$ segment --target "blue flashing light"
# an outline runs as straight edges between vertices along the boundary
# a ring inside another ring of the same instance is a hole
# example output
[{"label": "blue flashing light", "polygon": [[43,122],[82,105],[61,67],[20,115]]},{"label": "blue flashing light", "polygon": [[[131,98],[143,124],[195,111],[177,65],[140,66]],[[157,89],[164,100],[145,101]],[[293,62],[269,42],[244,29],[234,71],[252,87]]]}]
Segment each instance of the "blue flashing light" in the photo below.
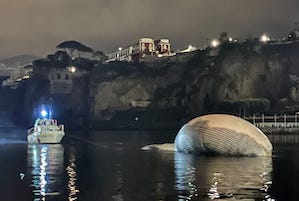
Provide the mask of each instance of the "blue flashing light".
[{"label": "blue flashing light", "polygon": [[41,112],[42,117],[46,117],[48,114],[48,112],[47,111],[43,109]]}]

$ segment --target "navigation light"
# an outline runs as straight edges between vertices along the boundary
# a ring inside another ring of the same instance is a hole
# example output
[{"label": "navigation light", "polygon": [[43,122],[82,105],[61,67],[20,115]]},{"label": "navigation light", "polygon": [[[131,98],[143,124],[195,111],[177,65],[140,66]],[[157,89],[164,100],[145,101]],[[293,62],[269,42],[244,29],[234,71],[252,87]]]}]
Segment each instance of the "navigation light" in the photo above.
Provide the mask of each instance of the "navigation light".
[{"label": "navigation light", "polygon": [[48,114],[48,113],[44,108],[41,112],[42,117],[46,117]]}]

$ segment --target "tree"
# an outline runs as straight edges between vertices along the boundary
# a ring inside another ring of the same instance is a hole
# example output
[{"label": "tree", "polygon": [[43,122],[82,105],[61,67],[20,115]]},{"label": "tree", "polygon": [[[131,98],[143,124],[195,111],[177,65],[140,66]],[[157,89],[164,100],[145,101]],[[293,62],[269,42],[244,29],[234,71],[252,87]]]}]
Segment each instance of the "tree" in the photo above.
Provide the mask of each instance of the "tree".
[{"label": "tree", "polygon": [[57,45],[56,48],[63,49],[72,57],[73,57],[74,50],[75,52],[76,50],[80,59],[80,52],[87,53],[92,53],[93,51],[93,49],[84,45],[81,43],[77,41],[71,40],[73,41],[65,41]]},{"label": "tree", "polygon": [[226,32],[222,32],[220,35],[220,41],[222,41],[223,42],[228,40],[228,33]]},{"label": "tree", "polygon": [[104,52],[100,51],[97,51],[92,54],[95,56],[104,56],[105,55]]},{"label": "tree", "polygon": [[102,62],[105,61],[107,56],[106,56],[104,52],[100,51],[97,51],[93,53],[93,57],[97,59]]}]

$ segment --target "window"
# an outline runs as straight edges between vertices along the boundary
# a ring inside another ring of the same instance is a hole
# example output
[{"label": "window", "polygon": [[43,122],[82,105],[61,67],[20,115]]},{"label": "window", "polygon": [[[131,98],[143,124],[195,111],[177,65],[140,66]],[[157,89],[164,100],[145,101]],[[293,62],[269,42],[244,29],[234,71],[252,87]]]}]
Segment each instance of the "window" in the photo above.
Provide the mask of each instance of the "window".
[{"label": "window", "polygon": [[59,73],[57,73],[57,79],[61,79],[61,74]]},{"label": "window", "polygon": [[67,73],[65,76],[66,81],[67,80],[69,79],[69,75]]}]

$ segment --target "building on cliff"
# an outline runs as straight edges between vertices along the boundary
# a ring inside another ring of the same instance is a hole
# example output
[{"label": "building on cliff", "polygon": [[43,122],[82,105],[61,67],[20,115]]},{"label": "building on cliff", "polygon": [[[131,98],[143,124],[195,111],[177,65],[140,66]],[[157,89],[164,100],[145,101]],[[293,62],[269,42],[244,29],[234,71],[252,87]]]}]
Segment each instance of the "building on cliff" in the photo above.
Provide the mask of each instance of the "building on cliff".
[{"label": "building on cliff", "polygon": [[73,89],[73,80],[82,76],[87,73],[87,70],[81,69],[77,67],[69,65],[68,62],[66,63],[62,60],[66,60],[60,58],[58,59],[52,55],[49,55],[48,58],[45,58],[33,61],[33,76],[44,79],[49,81],[49,90],[50,94],[71,94]]},{"label": "building on cliff", "polygon": [[169,39],[163,39],[155,40],[151,38],[140,38],[138,42],[125,48],[120,48],[115,52],[109,54],[108,53],[106,62],[117,61],[137,62],[142,61],[145,57],[149,56],[154,57],[158,57],[171,56],[171,45]]},{"label": "building on cliff", "polygon": [[19,85],[21,81],[29,78],[32,71],[32,65],[19,66],[11,67],[7,67],[3,64],[1,65],[0,63],[0,77],[5,78],[2,82],[1,85],[1,87],[8,87],[14,89],[16,89]]}]

